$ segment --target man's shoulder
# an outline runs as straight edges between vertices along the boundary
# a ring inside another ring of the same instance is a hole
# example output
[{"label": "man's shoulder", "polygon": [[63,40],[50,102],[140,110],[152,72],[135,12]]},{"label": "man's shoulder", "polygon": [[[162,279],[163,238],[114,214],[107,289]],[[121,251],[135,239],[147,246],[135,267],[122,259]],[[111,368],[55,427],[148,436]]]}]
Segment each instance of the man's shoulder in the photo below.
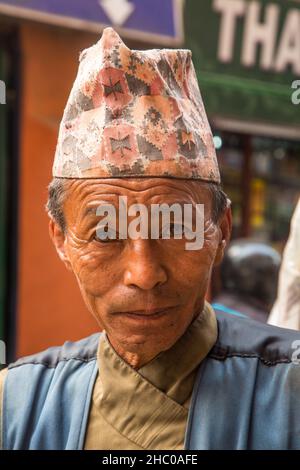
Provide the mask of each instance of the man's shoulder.
[{"label": "man's shoulder", "polygon": [[300,346],[300,332],[298,331],[281,328],[262,323],[246,317],[237,316],[223,312],[217,312],[218,330],[218,338],[216,343],[210,354],[217,359],[225,359],[229,357],[234,357],[257,358],[267,365],[271,366],[280,363],[296,363],[297,359],[297,350]]},{"label": "man's shoulder", "polygon": [[8,366],[9,370],[28,364],[37,364],[42,365],[48,368],[55,368],[57,364],[63,361],[76,360],[83,362],[88,362],[96,358],[99,340],[101,333],[95,333],[90,336],[76,341],[66,341],[63,345],[59,346],[51,347],[33,355],[23,357]]}]

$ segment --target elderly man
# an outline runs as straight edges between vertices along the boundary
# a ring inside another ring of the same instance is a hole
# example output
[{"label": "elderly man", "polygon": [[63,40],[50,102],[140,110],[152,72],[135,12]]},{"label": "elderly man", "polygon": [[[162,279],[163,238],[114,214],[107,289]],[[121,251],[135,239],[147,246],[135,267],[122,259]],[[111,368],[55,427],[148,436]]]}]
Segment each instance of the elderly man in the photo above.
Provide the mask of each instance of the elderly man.
[{"label": "elderly man", "polygon": [[[53,170],[54,179],[49,188],[50,235],[60,258],[76,277],[85,303],[103,331],[85,339],[20,359],[2,373],[2,447],[7,449],[229,449],[300,448],[300,369],[293,345],[300,335],[220,312],[217,316],[205,297],[212,268],[222,260],[231,229],[231,214],[228,200],[220,188],[220,178],[211,133],[199,91],[189,50],[130,51],[113,29],[106,29],[99,43],[81,54],[79,71],[62,120]],[[175,216],[169,218],[167,237],[159,217],[159,236],[148,236],[149,209],[164,205],[168,207],[193,208],[192,217],[183,220],[184,236]],[[133,207],[148,214],[140,221],[142,237],[128,227],[134,214]],[[202,244],[195,249],[187,244],[191,234],[203,231]],[[196,215],[203,210],[199,228]],[[124,200],[129,208],[124,218]],[[103,231],[100,226],[106,218]]]}]

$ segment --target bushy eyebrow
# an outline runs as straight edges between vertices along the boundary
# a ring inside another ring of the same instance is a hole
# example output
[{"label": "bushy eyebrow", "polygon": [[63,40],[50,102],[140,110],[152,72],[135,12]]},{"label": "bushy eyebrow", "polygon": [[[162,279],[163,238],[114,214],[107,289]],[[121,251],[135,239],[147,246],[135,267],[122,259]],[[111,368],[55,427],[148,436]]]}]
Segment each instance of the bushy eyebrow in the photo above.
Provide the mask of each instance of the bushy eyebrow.
[{"label": "bushy eyebrow", "polygon": [[109,194],[104,196],[108,196],[112,197],[108,200],[102,200],[89,205],[90,206],[86,207],[82,214],[84,216],[82,217],[91,216],[96,216],[96,212],[98,207],[101,205],[105,205],[110,204],[114,205],[114,207],[116,207],[112,199],[115,199],[117,195],[113,194]]},{"label": "bushy eyebrow", "polygon": [[83,214],[83,216],[84,218],[90,216],[96,216],[96,214],[97,206],[92,207],[86,208]]}]

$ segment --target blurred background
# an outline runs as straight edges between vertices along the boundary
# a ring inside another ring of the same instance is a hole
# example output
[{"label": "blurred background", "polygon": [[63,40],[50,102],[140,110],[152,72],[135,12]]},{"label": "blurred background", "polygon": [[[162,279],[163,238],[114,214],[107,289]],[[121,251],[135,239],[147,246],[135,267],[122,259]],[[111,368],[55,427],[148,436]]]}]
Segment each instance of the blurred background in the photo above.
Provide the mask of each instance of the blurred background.
[{"label": "blurred background", "polygon": [[[181,47],[191,49],[202,93],[213,132],[225,191],[232,200],[233,218],[233,239],[246,238],[268,243],[281,254],[288,236],[290,220],[300,193],[300,106],[292,103],[292,83],[300,77],[300,0],[67,0],[0,0],[0,79],[6,83],[6,104],[0,104],[0,338],[6,340],[9,361],[18,356],[26,355],[65,341],[79,339],[98,329],[84,305],[75,280],[58,259],[48,235],[48,220],[44,207],[47,197],[47,186],[50,181],[58,128],[69,93],[77,72],[79,52],[99,40],[103,26],[112,25],[131,48]],[[217,295],[221,287],[217,270],[213,276],[210,295]]]}]

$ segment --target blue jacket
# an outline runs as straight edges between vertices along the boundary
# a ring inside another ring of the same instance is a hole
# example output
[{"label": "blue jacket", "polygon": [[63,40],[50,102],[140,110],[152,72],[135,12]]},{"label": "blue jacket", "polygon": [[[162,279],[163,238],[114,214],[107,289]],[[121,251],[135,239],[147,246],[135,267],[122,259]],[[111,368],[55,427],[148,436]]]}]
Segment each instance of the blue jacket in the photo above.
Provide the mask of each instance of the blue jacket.
[{"label": "blue jacket", "polygon": [[[225,313],[218,313],[218,339],[211,351],[199,366],[190,406],[185,438],[185,449],[191,450],[204,449],[300,449],[300,366],[296,360],[292,361],[295,350],[295,341],[300,340],[300,333],[262,324],[246,318],[238,317]],[[61,347],[49,349],[39,354],[21,359],[10,365],[4,386],[2,431],[3,449],[83,449],[93,387],[98,367],[96,356],[99,333],[74,343],[67,342]]]}]

